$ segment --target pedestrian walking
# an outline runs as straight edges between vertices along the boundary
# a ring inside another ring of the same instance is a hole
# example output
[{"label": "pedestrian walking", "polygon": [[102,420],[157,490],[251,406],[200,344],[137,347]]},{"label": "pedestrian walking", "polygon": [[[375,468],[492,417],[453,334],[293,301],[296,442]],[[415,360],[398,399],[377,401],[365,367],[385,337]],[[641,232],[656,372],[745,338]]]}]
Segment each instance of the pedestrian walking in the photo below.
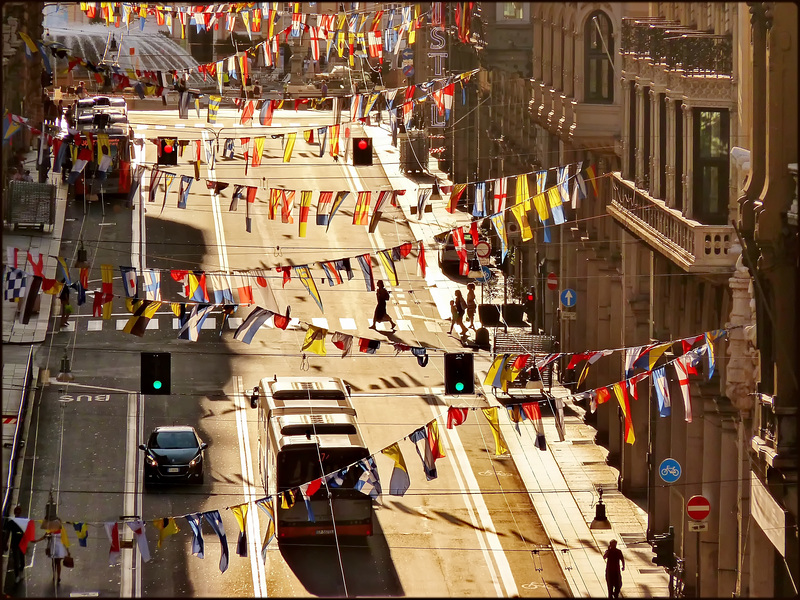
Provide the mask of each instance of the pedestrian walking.
[{"label": "pedestrian walking", "polygon": [[469,328],[475,330],[474,321],[477,309],[477,305],[475,291],[475,283],[469,283],[467,287],[468,291],[466,302],[466,316],[470,324]]},{"label": "pedestrian walking", "polygon": [[25,536],[25,527],[21,526],[17,519],[21,519],[22,510],[20,505],[14,506],[14,519],[7,519],[4,524],[3,529],[3,551],[9,550],[9,562],[13,569],[15,579],[15,583],[19,583],[23,578],[25,565],[25,553],[20,546]]},{"label": "pedestrian walking", "polygon": [[62,289],[59,295],[59,299],[61,303],[60,329],[66,327],[70,316],[73,314],[74,310],[70,302],[69,295],[69,287],[64,280]]},{"label": "pedestrian walking", "polygon": [[69,550],[62,540],[62,526],[59,520],[48,524],[52,527],[54,523],[58,529],[48,528],[43,536],[35,540],[35,542],[46,540],[47,544],[45,554],[51,559],[54,578],[56,579],[56,585],[61,584],[61,576],[62,562],[66,557],[70,556]]},{"label": "pedestrian walking", "polygon": [[451,324],[449,334],[452,334],[454,326],[458,324],[461,330],[460,335],[463,336],[467,331],[467,327],[463,324],[463,319],[466,309],[466,303],[459,289],[455,291],[455,299],[450,301],[451,318]]},{"label": "pedestrian walking", "polygon": [[324,80],[321,86],[321,96],[322,98],[326,98],[328,93],[328,88],[327,84]]},{"label": "pedestrian walking", "polygon": [[389,291],[385,289],[384,284],[382,280],[378,280],[376,293],[377,303],[374,313],[373,320],[373,324],[368,328],[377,330],[376,326],[378,322],[390,321],[392,328],[392,333],[396,332],[396,324],[387,313],[387,305],[390,295]]},{"label": "pedestrian walking", "polygon": [[455,304],[458,315],[458,322],[462,329],[462,336],[467,332],[467,328],[463,321],[466,311],[467,307],[467,303],[463,297],[461,290],[456,290],[454,294],[455,296]]},{"label": "pedestrian walking", "polygon": [[622,584],[622,580],[621,571],[625,571],[625,560],[621,550],[617,549],[617,540],[610,540],[609,547],[603,555],[603,557],[606,561],[606,578],[608,589],[608,598],[619,598]]}]

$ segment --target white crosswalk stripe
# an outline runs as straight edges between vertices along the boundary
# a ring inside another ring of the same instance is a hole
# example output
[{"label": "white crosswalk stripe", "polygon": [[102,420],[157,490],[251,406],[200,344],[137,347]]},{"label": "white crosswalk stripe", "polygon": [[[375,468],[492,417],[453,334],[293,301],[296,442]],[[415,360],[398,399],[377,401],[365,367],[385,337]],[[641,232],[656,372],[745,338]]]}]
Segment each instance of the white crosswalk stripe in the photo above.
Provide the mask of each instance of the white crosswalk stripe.
[{"label": "white crosswalk stripe", "polygon": [[[330,322],[324,317],[316,317],[311,320],[311,325],[332,331],[354,331],[365,330],[374,323],[371,318],[363,319],[358,319],[347,317],[338,317],[338,327],[331,328]],[[104,319],[79,319],[69,322],[66,328],[60,331],[75,331],[77,326],[78,331],[99,332],[106,328]],[[414,331],[416,320],[405,318],[396,318],[397,329],[401,331]],[[229,317],[226,322],[226,329],[234,331],[243,323],[244,319],[240,317]],[[423,323],[426,330],[435,333],[440,333],[443,329],[438,322],[425,319]],[[202,330],[215,330],[218,326],[217,318],[209,316],[203,324]],[[307,323],[293,317],[287,329],[305,329]],[[147,330],[161,330],[159,315],[148,321]],[[172,330],[180,330],[180,319],[162,314],[161,316],[171,322]],[[114,330],[122,331],[129,319],[128,318],[114,319]],[[378,331],[390,331],[391,327],[388,322],[382,322],[377,325]],[[400,313],[405,317],[413,317],[411,309],[406,307],[401,307]],[[275,329],[271,319],[261,326],[266,329]]]}]

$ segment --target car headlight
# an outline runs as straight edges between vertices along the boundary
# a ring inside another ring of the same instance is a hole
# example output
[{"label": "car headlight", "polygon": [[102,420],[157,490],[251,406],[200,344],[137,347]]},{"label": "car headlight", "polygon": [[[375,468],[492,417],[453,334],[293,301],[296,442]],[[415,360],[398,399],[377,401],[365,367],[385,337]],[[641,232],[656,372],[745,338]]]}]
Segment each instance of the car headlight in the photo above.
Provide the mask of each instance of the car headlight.
[{"label": "car headlight", "polygon": [[202,461],[202,455],[199,455],[196,457],[191,461],[190,460],[189,466],[192,467],[198,464]]},{"label": "car headlight", "polygon": [[151,466],[155,467],[159,465],[158,464],[156,460],[152,455],[146,454],[145,457],[146,462]]}]

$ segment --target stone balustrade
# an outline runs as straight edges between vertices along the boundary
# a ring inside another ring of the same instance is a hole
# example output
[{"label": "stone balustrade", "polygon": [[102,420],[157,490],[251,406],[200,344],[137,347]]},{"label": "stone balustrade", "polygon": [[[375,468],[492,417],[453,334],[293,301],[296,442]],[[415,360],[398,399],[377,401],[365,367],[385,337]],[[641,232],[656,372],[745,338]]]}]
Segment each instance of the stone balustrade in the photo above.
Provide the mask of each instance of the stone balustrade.
[{"label": "stone balustrade", "polygon": [[731,225],[705,225],[684,216],[680,211],[667,207],[663,201],[651,197],[642,190],[635,188],[633,183],[622,178],[620,172],[614,172],[611,181],[611,202],[606,209],[613,217],[635,235],[666,256],[676,264],[688,272],[702,271],[720,273],[733,272],[738,254],[728,254],[736,235]]}]

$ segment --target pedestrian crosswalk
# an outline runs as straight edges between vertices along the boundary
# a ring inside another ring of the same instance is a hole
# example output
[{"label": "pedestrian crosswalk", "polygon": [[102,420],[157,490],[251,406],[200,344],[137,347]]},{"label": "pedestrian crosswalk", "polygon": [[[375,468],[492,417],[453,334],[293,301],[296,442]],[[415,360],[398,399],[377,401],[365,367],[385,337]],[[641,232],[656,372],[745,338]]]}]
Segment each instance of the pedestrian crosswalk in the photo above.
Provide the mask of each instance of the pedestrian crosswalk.
[{"label": "pedestrian crosswalk", "polygon": [[[415,310],[415,300],[410,300],[408,294],[398,289],[393,291],[393,302],[391,309],[398,331],[414,332],[415,330],[438,334],[449,330],[449,321],[443,320],[437,315],[424,316],[419,309]],[[314,317],[309,321],[301,321],[295,317],[291,319],[287,329],[292,330],[305,329],[305,325],[309,324],[329,331],[352,332],[368,332],[373,323],[372,317],[363,316],[359,318],[349,317]],[[66,325],[59,330],[62,332],[79,332],[122,331],[129,319],[129,315],[122,313],[115,313],[110,320],[95,318],[89,315],[74,315]],[[148,323],[147,330],[180,330],[180,322],[170,310],[157,313]],[[229,317],[222,323],[222,315],[207,317],[202,326],[202,330],[219,330],[221,326],[225,330],[234,331],[243,323],[243,317]],[[377,323],[377,332],[388,332],[392,329],[388,322]],[[262,325],[262,329],[274,329],[273,321],[269,320]]]},{"label": "pedestrian crosswalk", "polygon": [[[114,318],[107,320],[85,317],[78,315],[70,320],[66,326],[61,328],[60,332],[73,332],[78,331],[95,332],[115,330],[122,331],[129,318]],[[311,320],[312,325],[331,331],[352,332],[362,331],[366,332],[373,323],[371,317],[357,320],[350,317],[333,318],[316,317]],[[423,318],[407,319],[396,318],[397,331],[415,331],[415,328],[432,333],[440,333],[449,327],[449,323],[441,323]],[[148,323],[147,330],[180,330],[180,321],[169,313],[155,315]],[[221,317],[207,317],[202,326],[202,330],[217,330],[222,325]],[[237,317],[229,317],[224,324],[224,329],[235,331],[242,323],[244,319]],[[292,318],[287,330],[296,330],[305,328],[299,319]],[[388,322],[377,323],[377,331],[390,331],[391,327]],[[269,321],[262,325],[262,329],[275,329],[274,325]]]}]

